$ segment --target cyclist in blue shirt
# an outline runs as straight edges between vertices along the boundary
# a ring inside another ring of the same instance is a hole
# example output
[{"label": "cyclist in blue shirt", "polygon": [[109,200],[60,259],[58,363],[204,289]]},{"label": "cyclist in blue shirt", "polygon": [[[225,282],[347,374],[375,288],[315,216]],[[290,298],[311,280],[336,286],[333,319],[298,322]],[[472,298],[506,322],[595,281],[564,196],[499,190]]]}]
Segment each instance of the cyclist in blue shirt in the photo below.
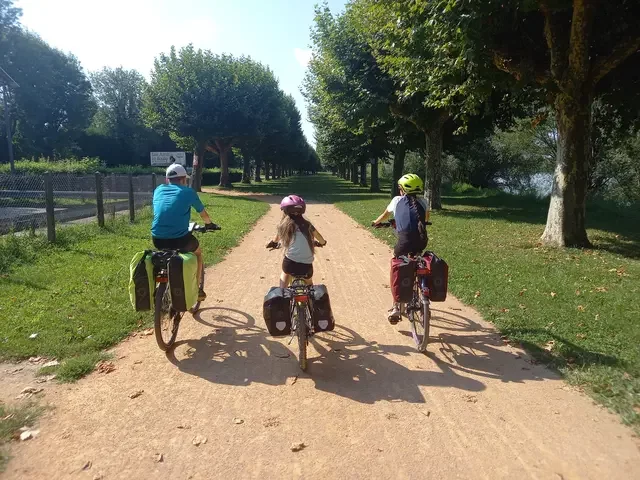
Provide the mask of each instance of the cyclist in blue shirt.
[{"label": "cyclist in blue shirt", "polygon": [[[196,192],[187,185],[188,176],[185,168],[181,164],[174,163],[166,169],[166,177],[167,183],[159,186],[155,190],[153,196],[153,208],[154,216],[151,231],[154,246],[159,249],[179,250],[185,252],[191,252],[196,255],[198,264],[198,278],[201,278],[203,263],[202,253],[198,241],[193,234],[189,232],[189,227],[191,208],[195,209],[200,215],[205,224],[206,228],[211,229],[215,227]],[[198,297],[198,301],[205,301],[206,293],[200,288]]]},{"label": "cyclist in blue shirt", "polygon": [[[371,224],[375,225],[387,219],[390,215],[394,215],[398,237],[394,250],[394,257],[421,254],[427,246],[428,240],[426,225],[430,215],[428,200],[416,196],[423,192],[424,184],[418,175],[412,174],[406,174],[398,180],[400,195],[393,198],[383,213]],[[396,323],[401,319],[399,303],[394,303],[389,312],[388,319],[391,323]]]}]

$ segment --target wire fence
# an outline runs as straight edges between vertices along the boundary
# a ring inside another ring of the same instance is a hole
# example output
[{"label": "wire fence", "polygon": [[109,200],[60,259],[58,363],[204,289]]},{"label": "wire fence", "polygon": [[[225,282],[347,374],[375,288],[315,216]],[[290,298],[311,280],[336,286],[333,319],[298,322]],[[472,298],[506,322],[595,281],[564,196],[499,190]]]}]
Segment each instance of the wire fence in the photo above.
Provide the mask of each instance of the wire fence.
[{"label": "wire fence", "polygon": [[55,238],[55,225],[70,222],[85,222],[96,221],[103,227],[105,216],[128,213],[131,221],[135,219],[135,212],[151,204],[157,180],[155,174],[134,176],[113,174],[105,175],[98,173],[94,175],[53,174],[37,175],[0,175],[0,234],[47,227],[49,238],[52,242]]}]

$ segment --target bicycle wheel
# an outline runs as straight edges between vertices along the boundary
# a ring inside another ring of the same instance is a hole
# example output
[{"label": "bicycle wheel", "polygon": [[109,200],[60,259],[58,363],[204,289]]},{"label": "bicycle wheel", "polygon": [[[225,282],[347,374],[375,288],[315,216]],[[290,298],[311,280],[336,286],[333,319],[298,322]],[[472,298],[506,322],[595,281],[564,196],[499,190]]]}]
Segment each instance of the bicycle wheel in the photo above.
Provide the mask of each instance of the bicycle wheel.
[{"label": "bicycle wheel", "polygon": [[[201,291],[204,287],[205,270],[203,265],[203,267],[198,286]],[[202,302],[198,301],[196,303],[189,311],[193,314],[197,313],[200,308]]]},{"label": "bicycle wheel", "polygon": [[299,348],[299,364],[302,371],[307,371],[307,328],[306,307],[302,305],[297,305],[296,308],[297,324],[296,328]]},{"label": "bicycle wheel", "polygon": [[414,308],[410,314],[410,320],[412,332],[412,335],[416,344],[416,347],[419,352],[425,352],[428,344],[429,338],[430,320],[431,316],[429,299],[420,292],[416,295]]},{"label": "bicycle wheel", "polygon": [[180,320],[183,313],[174,311],[171,307],[170,297],[170,293],[167,287],[167,283],[160,283],[156,291],[155,298],[154,327],[155,336],[157,343],[161,350],[166,351],[171,348],[175,341],[177,336]]}]

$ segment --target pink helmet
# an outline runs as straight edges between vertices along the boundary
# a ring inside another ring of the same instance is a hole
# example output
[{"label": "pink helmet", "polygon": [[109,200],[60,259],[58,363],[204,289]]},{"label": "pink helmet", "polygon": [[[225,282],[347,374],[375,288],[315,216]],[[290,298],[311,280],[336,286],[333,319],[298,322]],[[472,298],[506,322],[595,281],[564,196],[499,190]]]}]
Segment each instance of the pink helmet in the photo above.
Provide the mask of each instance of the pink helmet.
[{"label": "pink helmet", "polygon": [[303,198],[299,196],[295,195],[290,195],[282,199],[280,204],[280,208],[287,214],[296,213],[303,214],[306,210],[306,204]]}]

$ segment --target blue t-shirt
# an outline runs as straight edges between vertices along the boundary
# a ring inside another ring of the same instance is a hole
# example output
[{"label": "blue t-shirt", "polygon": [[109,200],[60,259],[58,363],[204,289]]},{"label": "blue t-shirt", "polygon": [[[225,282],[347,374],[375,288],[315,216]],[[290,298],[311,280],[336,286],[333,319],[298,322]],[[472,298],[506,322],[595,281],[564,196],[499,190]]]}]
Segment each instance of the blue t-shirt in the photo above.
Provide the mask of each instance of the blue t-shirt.
[{"label": "blue t-shirt", "polygon": [[424,222],[426,214],[428,210],[428,203],[425,198],[417,197],[416,200],[418,205],[415,210],[411,208],[409,198],[406,196],[395,196],[387,207],[388,212],[393,213],[396,223],[396,232],[418,232],[418,226],[419,214]]},{"label": "blue t-shirt", "polygon": [[153,237],[163,239],[173,239],[182,237],[188,234],[188,229],[190,218],[190,211],[192,206],[198,213],[204,211],[204,206],[196,193],[192,188],[185,186],[173,184],[162,184],[155,189],[153,196],[153,206],[154,216],[151,231]]}]

